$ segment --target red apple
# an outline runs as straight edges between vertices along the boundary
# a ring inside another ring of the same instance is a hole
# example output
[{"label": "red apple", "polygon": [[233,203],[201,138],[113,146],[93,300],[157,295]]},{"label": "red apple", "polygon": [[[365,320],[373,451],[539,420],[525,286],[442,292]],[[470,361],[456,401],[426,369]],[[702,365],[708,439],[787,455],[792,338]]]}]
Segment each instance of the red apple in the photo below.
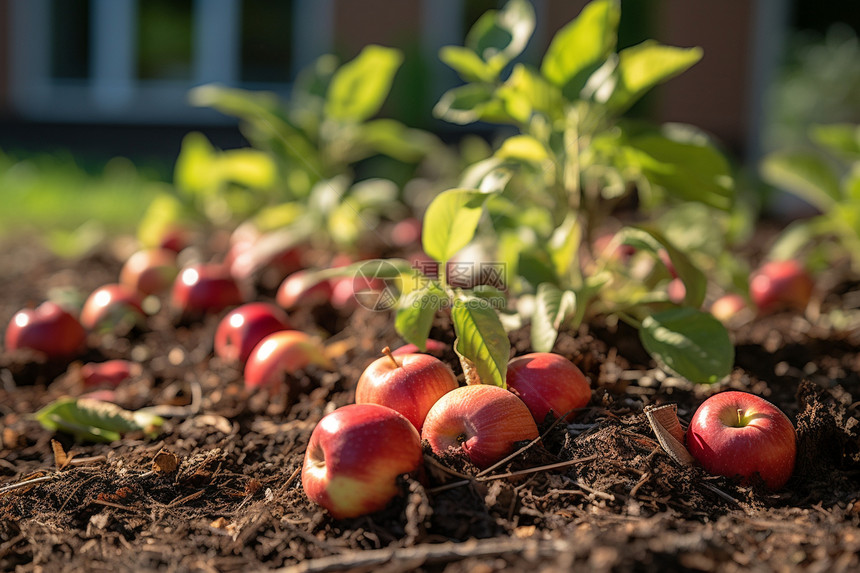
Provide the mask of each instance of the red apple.
[{"label": "red apple", "polygon": [[8,324],[5,335],[5,346],[8,351],[24,348],[28,348],[42,353],[49,359],[61,359],[73,356],[83,349],[86,337],[86,331],[77,319],[53,301],[46,301],[35,309],[23,309],[16,313]]},{"label": "red apple", "polygon": [[273,393],[284,380],[285,376],[312,364],[328,367],[330,363],[320,342],[316,339],[300,331],[292,330],[282,330],[271,334],[262,339],[252,350],[244,367],[245,386],[250,389],[267,388]]},{"label": "red apple", "polygon": [[99,363],[90,362],[82,365],[79,371],[81,378],[85,387],[89,388],[99,386],[109,386],[113,388],[117,387],[121,382],[138,375],[142,372],[142,368],[140,364],[121,359],[114,359]]},{"label": "red apple", "polygon": [[667,285],[666,289],[669,300],[676,304],[682,304],[686,296],[686,287],[683,281],[679,278],[673,278]]},{"label": "red apple", "polygon": [[386,284],[381,280],[358,275],[354,277],[343,277],[332,280],[332,290],[330,301],[332,307],[339,310],[353,310],[361,306],[374,309],[380,301],[381,294]]},{"label": "red apple", "polygon": [[591,398],[591,390],[587,379],[577,366],[561,355],[550,353],[532,353],[511,359],[508,364],[506,381],[508,389],[525,403],[537,423],[543,423],[547,415],[551,412],[557,417],[565,415],[567,420],[571,420],[576,414],[575,410],[586,406]]},{"label": "red apple", "polygon": [[448,365],[436,358],[427,354],[406,354],[395,357],[387,347],[382,351],[387,355],[377,359],[366,368],[358,380],[355,399],[356,403],[374,403],[392,408],[404,416],[420,431],[427,413],[440,397],[458,387],[457,379]]},{"label": "red apple", "polygon": [[232,310],[223,317],[216,330],[214,341],[214,353],[227,362],[236,362],[245,363],[254,347],[265,337],[275,332],[290,329],[289,319],[282,309],[269,303],[259,302],[253,302],[244,304]]},{"label": "red apple", "polygon": [[166,230],[159,241],[158,248],[170,250],[177,254],[189,246],[191,242],[190,233],[188,230],[178,227],[173,227]]},{"label": "red apple", "polygon": [[390,235],[390,239],[393,245],[400,247],[407,247],[415,245],[420,245],[421,241],[422,225],[422,221],[414,217],[409,217],[398,222],[391,228]]},{"label": "red apple", "polygon": [[534,420],[526,404],[512,393],[500,387],[481,384],[457,388],[442,396],[430,410],[425,420],[421,435],[428,442],[435,453],[464,452],[477,467],[486,468],[511,453],[516,442],[536,439],[539,434]]},{"label": "red apple", "polygon": [[[449,348],[447,344],[437,340],[428,338],[425,345],[426,353],[430,354],[439,355],[446,351]],[[407,354],[412,354],[421,352],[419,348],[414,344],[409,343],[403,345],[392,351],[393,356],[399,356]]]},{"label": "red apple", "polygon": [[124,285],[144,295],[158,294],[165,291],[170,287],[178,273],[178,268],[176,258],[176,253],[167,249],[154,248],[137,251],[128,258],[120,271],[119,282]]},{"label": "red apple", "polygon": [[761,313],[767,313],[785,308],[801,310],[805,309],[812,295],[814,284],[811,277],[797,260],[785,260],[766,263],[750,278],[750,296]]},{"label": "red apple", "polygon": [[276,299],[277,304],[288,310],[300,306],[306,307],[311,306],[317,306],[329,302],[332,294],[332,287],[331,282],[327,280],[309,282],[310,271],[299,270],[286,277],[277,290]]},{"label": "red apple", "polygon": [[746,483],[758,474],[769,488],[775,490],[785,485],[793,471],[796,454],[796,439],[794,427],[785,414],[765,399],[749,393],[736,391],[727,391],[712,396],[702,403],[693,416],[687,431],[686,442],[690,454],[711,474],[729,477],[741,477]]},{"label": "red apple", "polygon": [[142,307],[142,301],[140,295],[136,291],[117,283],[111,283],[100,287],[91,293],[84,303],[80,316],[80,321],[83,327],[91,331],[109,331],[121,333],[126,333],[135,326],[141,324],[145,321],[146,315]]},{"label": "red apple", "polygon": [[215,264],[198,263],[188,266],[181,271],[174,282],[171,295],[171,305],[184,316],[197,316],[209,313],[216,313],[232,306],[238,306],[244,302],[244,298],[239,286],[235,280],[223,266]]},{"label": "red apple", "polygon": [[746,300],[738,294],[734,293],[728,293],[714,300],[710,307],[710,311],[713,316],[722,322],[729,322],[737,315],[742,312],[747,308]]},{"label": "red apple", "polygon": [[381,510],[401,492],[397,482],[399,476],[421,471],[423,461],[423,454],[418,432],[408,420],[390,408],[374,404],[357,404],[344,406],[325,416],[313,430],[306,452],[302,472],[302,484],[307,496],[337,519],[356,517]]},{"label": "red apple", "polygon": [[268,283],[273,282],[275,286],[287,276],[303,267],[303,248],[297,245],[295,233],[285,229],[262,233],[255,228],[242,225],[231,235],[231,246],[226,258],[232,276],[241,281],[263,279]]}]

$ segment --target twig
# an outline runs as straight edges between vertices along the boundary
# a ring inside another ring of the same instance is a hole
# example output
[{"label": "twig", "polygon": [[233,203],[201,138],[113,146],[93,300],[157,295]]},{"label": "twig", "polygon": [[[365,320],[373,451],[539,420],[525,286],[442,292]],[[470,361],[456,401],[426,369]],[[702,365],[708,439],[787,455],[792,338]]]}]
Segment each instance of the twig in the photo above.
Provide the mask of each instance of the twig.
[{"label": "twig", "polygon": [[488,481],[513,477],[561,468],[597,459],[598,455],[594,455],[537,467],[511,472],[489,476],[478,476],[476,481]]},{"label": "twig", "polygon": [[470,540],[462,543],[450,542],[435,544],[424,544],[406,548],[399,547],[360,551],[351,551],[338,555],[308,560],[292,566],[275,570],[274,573],[327,573],[331,572],[364,569],[377,569],[388,563],[410,564],[410,567],[428,563],[449,563],[471,558],[527,553],[531,556],[545,557],[559,554],[570,550],[570,542],[563,540],[546,540],[502,538],[500,539]]},{"label": "twig", "polygon": [[15,489],[42,482],[47,481],[54,479],[60,474],[55,473],[44,476],[36,478],[26,480],[5,486],[0,489],[0,495],[4,494]]},{"label": "twig", "polygon": [[171,502],[167,506],[168,508],[177,506],[183,504],[188,501],[195,499],[201,496],[205,493],[206,489],[201,489],[201,490]]},{"label": "twig", "polygon": [[651,475],[650,473],[644,473],[630,491],[630,496],[635,498],[638,491],[646,482],[650,479]]},{"label": "twig", "polygon": [[464,479],[457,481],[448,483],[443,485],[428,489],[427,492],[429,494],[434,494],[443,492],[452,489],[466,485],[470,484],[474,480],[468,479]]},{"label": "twig", "polygon": [[592,488],[586,485],[580,480],[576,480],[575,483],[581,488],[598,497],[611,501],[615,501],[615,495],[611,494]]},{"label": "twig", "polygon": [[134,508],[98,499],[94,499],[92,502],[101,505],[111,507],[128,511],[136,511],[136,509]]},{"label": "twig", "polygon": [[480,478],[508,462],[526,451],[539,442],[550,433],[558,423],[566,418],[566,417],[575,410],[570,410],[560,417],[556,418],[543,434],[539,436],[518,450],[482,471],[478,473],[476,477]]},{"label": "twig", "polygon": [[68,465],[73,466],[84,465],[92,463],[102,462],[106,461],[106,455],[98,455],[94,456],[82,458],[74,458],[69,461]]},{"label": "twig", "polygon": [[714,486],[706,482],[701,482],[701,485],[713,493],[717,495],[723,499],[729,502],[733,503],[739,507],[742,507],[739,501],[733,497]]},{"label": "twig", "polygon": [[426,464],[432,465],[436,468],[455,477],[467,480],[471,480],[475,477],[457,471],[442,464],[437,460],[431,456],[425,454],[424,459]]}]

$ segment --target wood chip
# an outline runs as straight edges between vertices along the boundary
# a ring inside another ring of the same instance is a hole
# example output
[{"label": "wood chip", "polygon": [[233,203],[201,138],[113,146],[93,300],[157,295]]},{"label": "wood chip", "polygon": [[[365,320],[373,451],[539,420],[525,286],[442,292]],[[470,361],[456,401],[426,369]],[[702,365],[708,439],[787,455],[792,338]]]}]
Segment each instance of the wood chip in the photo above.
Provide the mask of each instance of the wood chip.
[{"label": "wood chip", "polygon": [[668,404],[663,406],[653,407],[649,406],[645,408],[644,413],[661,446],[672,459],[684,466],[692,465],[694,460],[684,445],[684,432],[677,417],[677,404]]},{"label": "wood chip", "polygon": [[167,474],[175,472],[179,465],[179,459],[177,455],[167,450],[162,449],[154,457],[151,470],[157,474]]}]

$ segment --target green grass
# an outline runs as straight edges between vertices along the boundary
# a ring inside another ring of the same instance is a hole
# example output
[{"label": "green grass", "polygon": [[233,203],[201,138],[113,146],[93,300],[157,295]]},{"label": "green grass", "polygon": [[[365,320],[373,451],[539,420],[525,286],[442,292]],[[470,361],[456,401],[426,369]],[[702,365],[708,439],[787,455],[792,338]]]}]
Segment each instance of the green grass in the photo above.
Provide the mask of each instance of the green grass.
[{"label": "green grass", "polygon": [[127,158],[114,158],[99,168],[88,171],[80,167],[70,156],[40,155],[22,159],[11,157],[0,152],[0,240],[19,235],[42,237],[48,246],[63,255],[72,256],[86,251],[97,242],[109,236],[133,233],[144,211],[154,195],[167,185],[151,173],[142,172]]}]

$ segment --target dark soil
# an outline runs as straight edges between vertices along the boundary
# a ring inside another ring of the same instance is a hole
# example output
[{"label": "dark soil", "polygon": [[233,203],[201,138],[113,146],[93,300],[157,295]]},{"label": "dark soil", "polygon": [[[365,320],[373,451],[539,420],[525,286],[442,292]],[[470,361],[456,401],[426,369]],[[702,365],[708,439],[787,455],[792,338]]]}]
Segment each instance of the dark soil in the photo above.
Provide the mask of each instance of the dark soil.
[{"label": "dark soil", "polygon": [[[0,488],[41,476],[47,479],[0,493],[0,571],[245,571],[286,567],[298,571],[559,571],[576,567],[594,571],[673,570],[720,571],[860,571],[860,335],[857,284],[835,281],[832,293],[805,316],[780,313],[735,330],[738,357],[731,379],[714,386],[697,386],[661,373],[646,359],[632,330],[604,325],[561,334],[555,350],[581,367],[594,388],[590,405],[570,424],[544,425],[544,439],[490,474],[499,478],[463,480],[456,473],[477,474],[460,460],[440,460],[428,455],[426,481],[403,480],[404,494],[380,514],[337,522],[305,498],[298,473],[311,430],[323,415],[352,401],[357,377],[385,344],[400,345],[389,314],[362,310],[341,317],[332,311],[303,309],[292,316],[297,327],[329,333],[337,370],[310,369],[290,379],[290,388],[273,397],[245,394],[240,371],[211,357],[215,317],[176,328],[165,310],[151,318],[146,328],[127,337],[94,336],[82,361],[129,358],[144,364],[144,374],[118,388],[119,403],[131,409],[155,405],[176,406],[157,440],[133,435],[113,444],[76,443],[68,436],[47,431],[26,416],[60,396],[82,393],[76,365],[44,363],[22,352],[0,354]],[[796,473],[784,489],[773,493],[756,484],[745,486],[676,463],[661,449],[642,411],[648,405],[675,403],[684,425],[707,395],[730,388],[754,392],[777,404],[796,424],[799,450]],[[0,324],[5,325],[18,308],[43,300],[53,288],[74,287],[83,293],[116,279],[119,263],[107,252],[74,263],[59,261],[31,244],[10,246],[0,253]],[[516,354],[528,351],[528,331],[511,333]],[[58,470],[52,439],[74,458]],[[450,342],[451,334],[441,318],[432,335]],[[530,473],[520,471],[559,462],[564,466]],[[444,357],[459,374],[460,367],[450,352]]]}]

